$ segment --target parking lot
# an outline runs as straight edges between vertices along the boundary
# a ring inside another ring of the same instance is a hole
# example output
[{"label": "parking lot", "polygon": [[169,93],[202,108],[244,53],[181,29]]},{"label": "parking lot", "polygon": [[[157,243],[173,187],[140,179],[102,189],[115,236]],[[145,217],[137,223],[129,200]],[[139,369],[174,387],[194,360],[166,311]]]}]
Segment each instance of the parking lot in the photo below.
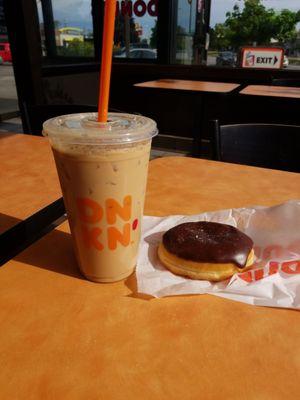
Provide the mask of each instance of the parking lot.
[{"label": "parking lot", "polygon": [[17,100],[17,95],[14,77],[13,68],[11,64],[2,64],[4,65],[0,65],[0,98],[13,99]]},{"label": "parking lot", "polygon": [[0,66],[0,133],[8,131],[18,132],[22,131],[21,121],[19,117],[19,110],[13,68],[11,64],[5,64]]}]

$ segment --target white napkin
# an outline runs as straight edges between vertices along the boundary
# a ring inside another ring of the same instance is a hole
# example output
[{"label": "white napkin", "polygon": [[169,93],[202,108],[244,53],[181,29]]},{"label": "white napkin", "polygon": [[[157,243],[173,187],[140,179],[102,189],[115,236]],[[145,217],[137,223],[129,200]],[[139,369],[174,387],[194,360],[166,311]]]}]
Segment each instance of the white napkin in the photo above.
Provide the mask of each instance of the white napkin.
[{"label": "white napkin", "polygon": [[[257,206],[246,208],[224,210],[189,216],[176,215],[165,217],[155,217],[145,216],[143,220],[142,238],[137,266],[137,280],[139,292],[149,294],[155,297],[160,297],[173,295],[209,293],[218,296],[255,305],[290,308],[300,308],[300,200],[292,200],[283,204],[272,207]],[[256,260],[252,269],[243,273],[236,274],[230,279],[221,282],[199,281],[177,276],[166,269],[159,261],[157,255],[157,248],[164,232],[174,226],[186,222],[194,222],[196,221],[209,221],[225,223],[236,227],[252,238],[254,245]]]}]

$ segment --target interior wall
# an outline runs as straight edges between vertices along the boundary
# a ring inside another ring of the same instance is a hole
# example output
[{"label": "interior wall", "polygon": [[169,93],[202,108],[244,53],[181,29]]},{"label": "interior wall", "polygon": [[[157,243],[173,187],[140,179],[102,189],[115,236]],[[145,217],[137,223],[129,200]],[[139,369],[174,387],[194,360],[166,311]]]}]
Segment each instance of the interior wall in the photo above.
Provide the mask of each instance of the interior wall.
[{"label": "interior wall", "polygon": [[98,82],[98,74],[95,72],[90,72],[88,73],[72,74],[47,77],[43,77],[43,95],[45,104],[97,104]]},{"label": "interior wall", "polygon": [[[110,107],[127,112],[137,112],[155,119],[161,135],[169,135],[192,140],[196,135],[205,141],[209,141],[211,137],[209,129],[209,120],[218,119],[223,123],[254,122],[269,122],[300,124],[300,120],[297,101],[282,99],[259,98],[254,96],[243,96],[236,93],[229,95],[210,94],[205,96],[197,93],[140,88],[133,87],[135,83],[157,79],[185,79],[206,80],[241,83],[242,87],[252,83],[270,84],[270,73],[263,71],[251,75],[248,71],[227,71],[215,69],[212,71],[201,68],[173,66],[114,64],[113,68],[111,86]],[[43,91],[45,104],[87,104],[96,105],[98,100],[98,69],[93,71],[73,73],[55,74],[43,77]],[[170,141],[170,146],[174,145],[174,137]]]}]

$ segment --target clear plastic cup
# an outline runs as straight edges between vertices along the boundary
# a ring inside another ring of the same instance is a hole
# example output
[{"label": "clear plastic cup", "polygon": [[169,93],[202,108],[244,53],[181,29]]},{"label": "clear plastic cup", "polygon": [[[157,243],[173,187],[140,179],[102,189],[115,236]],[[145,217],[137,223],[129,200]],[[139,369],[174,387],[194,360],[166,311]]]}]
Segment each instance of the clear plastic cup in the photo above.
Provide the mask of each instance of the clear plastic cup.
[{"label": "clear plastic cup", "polygon": [[140,236],[147,177],[148,164],[152,137],[157,134],[156,123],[151,119],[138,115],[110,113],[108,123],[98,123],[96,113],[83,113],[66,115],[50,119],[43,124],[43,134],[48,137],[51,144],[59,177],[79,268],[87,279],[98,282],[113,282],[126,278],[134,271],[136,263]]}]

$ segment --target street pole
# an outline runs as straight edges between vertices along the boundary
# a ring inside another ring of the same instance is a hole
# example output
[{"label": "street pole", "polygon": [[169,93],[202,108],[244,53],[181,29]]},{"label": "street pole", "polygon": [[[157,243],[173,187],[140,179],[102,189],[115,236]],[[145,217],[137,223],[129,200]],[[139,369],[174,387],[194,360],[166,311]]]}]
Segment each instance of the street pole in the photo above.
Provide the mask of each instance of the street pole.
[{"label": "street pole", "polygon": [[[130,17],[128,14],[128,12],[126,12],[124,16],[125,32],[125,46],[126,58],[129,58],[130,56]],[[125,0],[125,10],[128,10],[127,6],[128,0]]]},{"label": "street pole", "polygon": [[57,53],[56,41],[55,32],[55,26],[53,14],[52,4],[51,0],[42,0],[41,3],[43,15],[44,25],[45,42],[46,46],[47,54],[48,57],[55,57]]},{"label": "street pole", "polygon": [[194,60],[195,64],[203,64],[207,62],[207,52],[208,48],[207,48],[209,36],[210,16],[211,0],[197,0],[196,9],[196,22],[194,40]]},{"label": "street pole", "polygon": [[192,1],[194,0],[187,0],[190,7],[189,22],[189,33],[191,36],[191,28],[192,12]]}]

